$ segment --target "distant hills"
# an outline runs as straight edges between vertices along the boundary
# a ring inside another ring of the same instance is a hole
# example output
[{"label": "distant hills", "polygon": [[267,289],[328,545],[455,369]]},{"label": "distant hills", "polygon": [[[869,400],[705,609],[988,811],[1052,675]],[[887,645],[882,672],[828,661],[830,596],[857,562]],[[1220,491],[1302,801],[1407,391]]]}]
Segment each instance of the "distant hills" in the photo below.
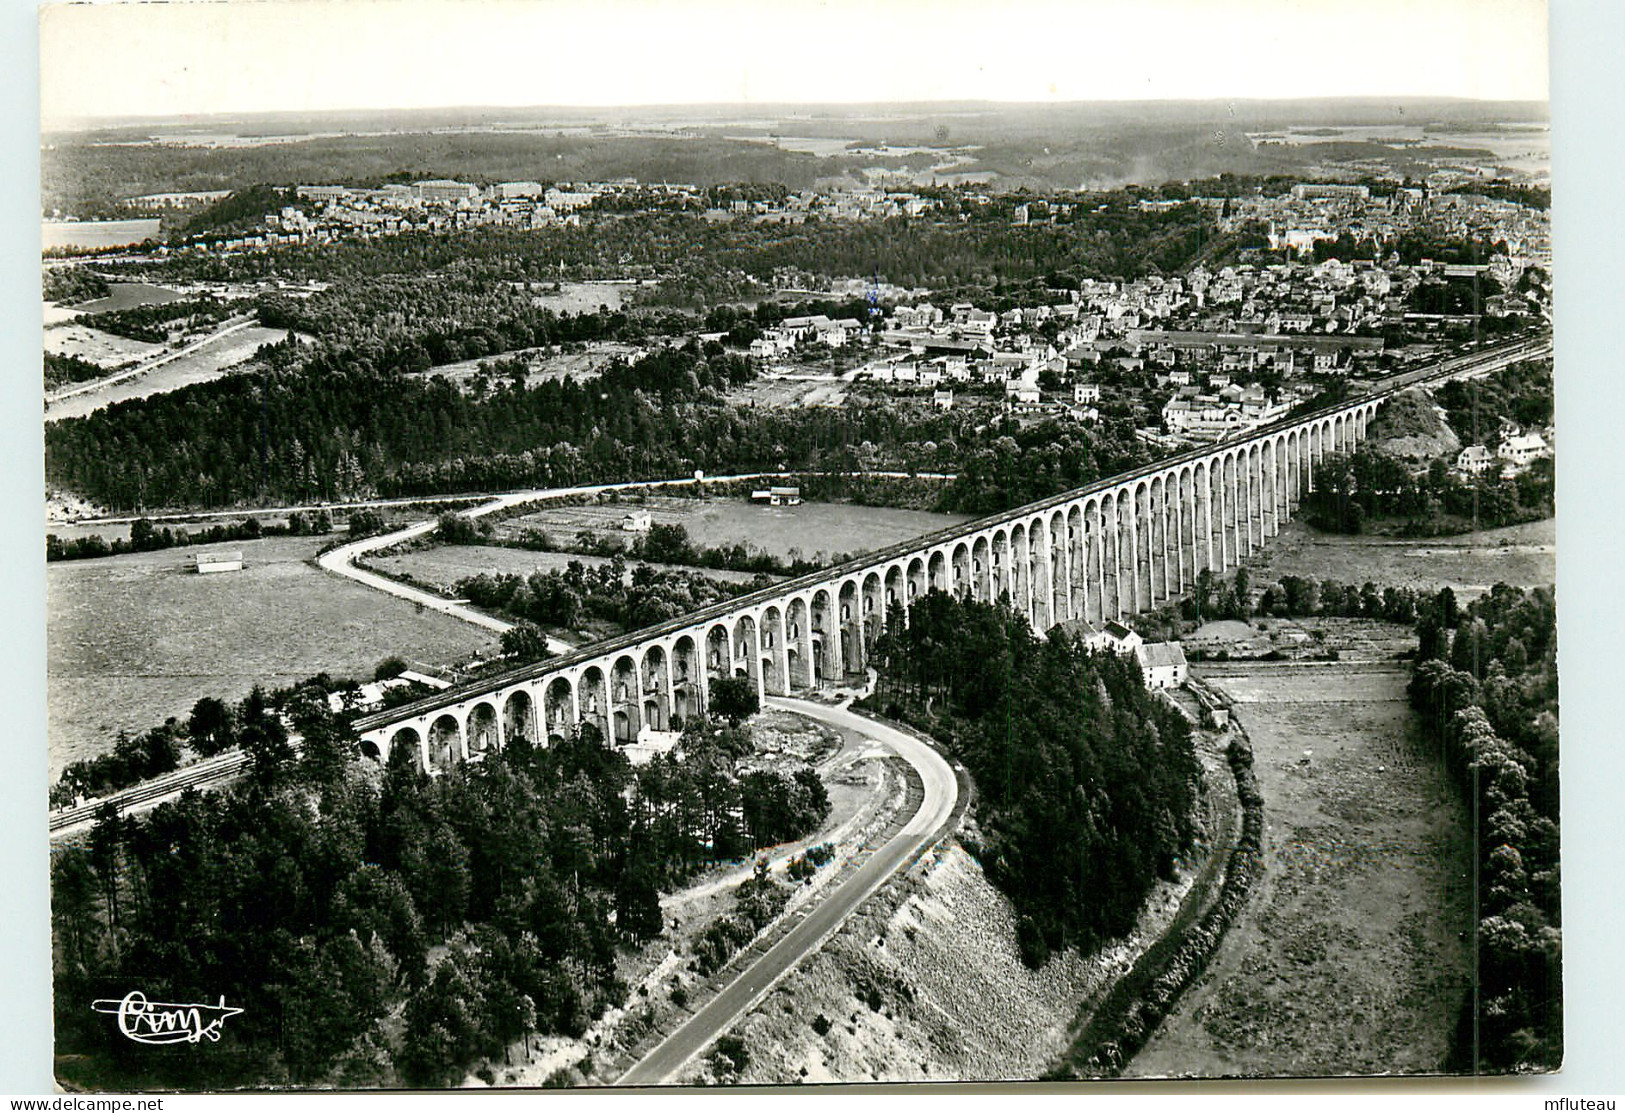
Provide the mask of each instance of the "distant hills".
[{"label": "distant hills", "polygon": [[79,216],[120,215],[121,200],[145,194],[317,182],[375,182],[386,178],[449,177],[481,181],[524,179],[570,181],[631,177],[708,185],[726,181],[775,181],[795,189],[846,184],[919,185],[986,182],[994,189],[1042,191],[1146,185],[1222,174],[1345,177],[1387,173],[1421,176],[1444,164],[1496,176],[1523,177],[1543,174],[1548,105],[1542,102],[1494,102],[1459,99],[1337,99],[1290,101],[1125,101],[1034,104],[975,102],[844,105],[681,105],[586,108],[458,108],[243,114],[178,119],[98,120],[46,132],[42,142],[42,206]]}]

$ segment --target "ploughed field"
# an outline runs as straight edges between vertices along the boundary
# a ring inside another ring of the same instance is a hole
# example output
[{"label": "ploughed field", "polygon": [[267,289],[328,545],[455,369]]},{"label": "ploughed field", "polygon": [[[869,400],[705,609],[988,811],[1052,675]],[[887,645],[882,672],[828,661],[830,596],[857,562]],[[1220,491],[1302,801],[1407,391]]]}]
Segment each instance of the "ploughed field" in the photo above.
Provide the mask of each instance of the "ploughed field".
[{"label": "ploughed field", "polygon": [[576,506],[549,506],[499,525],[498,530],[511,537],[530,529],[542,529],[559,541],[571,540],[584,528],[600,535],[632,536],[620,533],[620,520],[633,509],[648,509],[654,524],[682,524],[697,547],[730,546],[741,543],[780,558],[866,553],[965,521],[970,516],[827,502],[808,502],[792,507],[771,507],[737,499],[691,499],[653,496],[640,503],[604,503]]},{"label": "ploughed field", "polygon": [[1496,529],[1442,537],[1407,539],[1362,535],[1350,536],[1322,533],[1300,521],[1288,524],[1248,565],[1254,584],[1263,584],[1289,574],[1320,580],[1329,579],[1357,585],[1372,581],[1380,587],[1409,587],[1432,594],[1449,585],[1461,600],[1475,598],[1499,582],[1526,587],[1555,584],[1555,518]]},{"label": "ploughed field", "polygon": [[1405,698],[1405,669],[1344,664],[1259,665],[1231,663],[1198,667],[1214,686],[1235,699],[1235,715],[1250,736],[1265,811],[1264,865],[1247,904],[1206,969],[1128,1067],[1127,1076],[1329,1075],[1433,1072],[1441,1069],[1470,979],[1471,858],[1465,805],[1449,782],[1436,744],[1427,742]]},{"label": "ploughed field", "polygon": [[257,683],[273,689],[321,672],[369,678],[378,661],[394,653],[426,665],[447,663],[479,650],[495,651],[495,636],[468,624],[325,573],[309,562],[325,538],[267,538],[208,547],[244,552],[244,571],[199,575],[183,570],[190,548],[50,564],[47,570],[47,682],[51,777],[55,778],[69,762],[110,751],[118,730],[141,731],[186,713],[202,695],[239,701]]}]

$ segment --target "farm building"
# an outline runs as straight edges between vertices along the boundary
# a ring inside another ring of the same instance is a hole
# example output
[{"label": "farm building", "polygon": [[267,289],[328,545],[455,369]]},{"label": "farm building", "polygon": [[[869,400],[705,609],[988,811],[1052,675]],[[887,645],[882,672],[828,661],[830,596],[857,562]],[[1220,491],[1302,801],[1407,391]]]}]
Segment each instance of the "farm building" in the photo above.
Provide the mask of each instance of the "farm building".
[{"label": "farm building", "polygon": [[765,503],[772,506],[791,506],[800,505],[801,501],[799,487],[793,486],[774,487],[764,490],[756,490],[751,493],[751,501],[759,503]]},{"label": "farm building", "polygon": [[1178,687],[1184,684],[1187,678],[1188,666],[1182,647],[1177,643],[1166,642],[1162,643],[1141,643],[1135,650],[1143,671],[1147,688],[1156,689]]},{"label": "farm building", "polygon": [[241,571],[244,566],[242,551],[222,551],[210,553],[198,553],[191,556],[188,561],[189,570],[202,574],[235,571]]}]

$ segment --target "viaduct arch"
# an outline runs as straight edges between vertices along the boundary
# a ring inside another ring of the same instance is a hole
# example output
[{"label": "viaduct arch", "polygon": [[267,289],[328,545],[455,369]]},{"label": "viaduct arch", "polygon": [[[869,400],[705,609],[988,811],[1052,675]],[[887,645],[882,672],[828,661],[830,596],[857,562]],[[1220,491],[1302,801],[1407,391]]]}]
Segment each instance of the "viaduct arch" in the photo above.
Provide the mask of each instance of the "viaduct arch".
[{"label": "viaduct arch", "polygon": [[[1385,398],[1419,382],[1477,372],[1487,353],[1476,353],[1379,391],[1002,513],[939,531],[654,626],[356,720],[362,752],[386,761],[397,744],[411,747],[418,765],[432,771],[473,759],[520,736],[537,745],[561,737],[579,723],[592,723],[606,738],[629,743],[643,726],[668,730],[709,707],[709,684],[723,677],[746,677],[762,696],[824,687],[861,675],[893,609],[935,588],[984,600],[1004,598],[1039,631],[1072,617],[1098,622],[1144,612],[1186,592],[1204,569],[1219,575],[1243,562],[1290,520],[1326,458],[1363,441],[1371,418]],[[1550,351],[1549,339],[1507,344],[1494,354],[1523,358]]]}]

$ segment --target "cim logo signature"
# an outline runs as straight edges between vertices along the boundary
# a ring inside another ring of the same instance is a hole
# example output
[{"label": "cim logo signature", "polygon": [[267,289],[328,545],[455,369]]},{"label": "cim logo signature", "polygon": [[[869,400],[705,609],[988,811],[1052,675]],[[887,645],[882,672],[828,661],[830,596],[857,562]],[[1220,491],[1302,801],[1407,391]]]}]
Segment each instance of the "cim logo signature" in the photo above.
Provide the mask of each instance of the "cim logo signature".
[{"label": "cim logo signature", "polygon": [[100,999],[93,1001],[91,1008],[98,1013],[115,1015],[121,1033],[135,1042],[153,1045],[199,1042],[205,1038],[212,1042],[219,1042],[223,1023],[228,1018],[242,1013],[243,1009],[226,1006],[223,994],[216,1005],[150,1002],[141,991],[135,990],[118,999]]}]

